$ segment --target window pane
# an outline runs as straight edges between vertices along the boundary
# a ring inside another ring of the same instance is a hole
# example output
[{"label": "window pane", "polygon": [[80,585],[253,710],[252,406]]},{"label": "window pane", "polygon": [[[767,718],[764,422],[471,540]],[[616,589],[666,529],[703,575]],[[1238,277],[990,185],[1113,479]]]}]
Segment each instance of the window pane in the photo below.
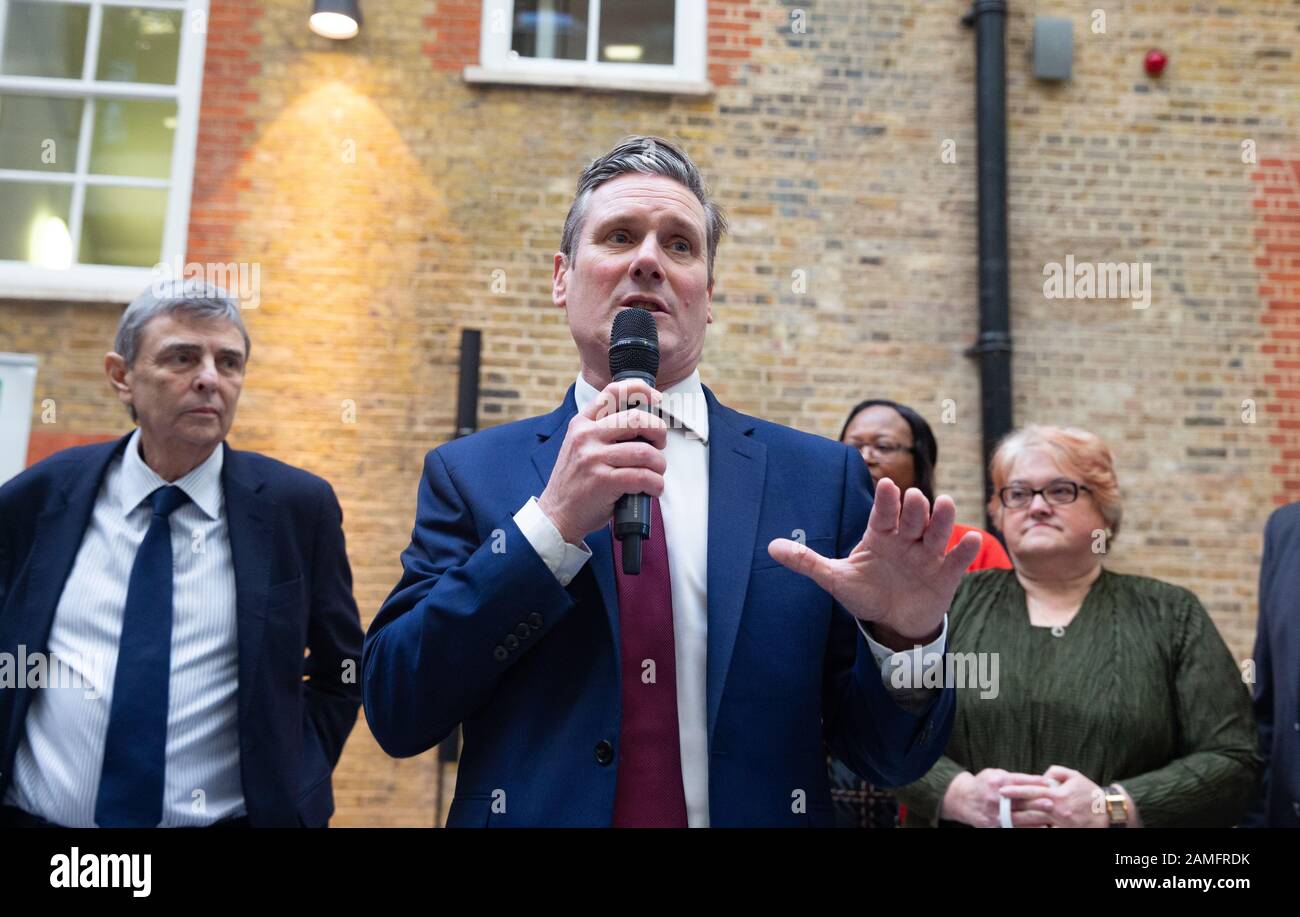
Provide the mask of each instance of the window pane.
[{"label": "window pane", "polygon": [[673,65],[675,0],[602,0],[600,12],[599,61]]},{"label": "window pane", "polygon": [[81,79],[90,6],[18,0],[9,3],[3,52],[0,58],[0,72],[7,74]]},{"label": "window pane", "polygon": [[523,57],[568,60],[586,60],[588,0],[515,0],[512,51]]},{"label": "window pane", "polygon": [[171,84],[176,82],[182,11],[106,6],[103,10],[102,30],[96,76],[99,80]]},{"label": "window pane", "polygon": [[83,263],[152,267],[160,261],[167,192],[159,189],[89,186],[86,192],[79,260]]},{"label": "window pane", "polygon": [[74,172],[83,102],[78,99],[60,99],[22,95],[0,94],[0,168],[9,169]]},{"label": "window pane", "polygon": [[160,178],[169,178],[176,121],[176,102],[101,100],[96,103],[95,119],[89,168],[91,174],[127,175]]},{"label": "window pane", "polygon": [[0,182],[0,211],[6,215],[0,222],[0,260],[27,261],[49,267],[68,267],[71,261],[71,238],[68,230],[72,186],[61,184],[14,182]]}]

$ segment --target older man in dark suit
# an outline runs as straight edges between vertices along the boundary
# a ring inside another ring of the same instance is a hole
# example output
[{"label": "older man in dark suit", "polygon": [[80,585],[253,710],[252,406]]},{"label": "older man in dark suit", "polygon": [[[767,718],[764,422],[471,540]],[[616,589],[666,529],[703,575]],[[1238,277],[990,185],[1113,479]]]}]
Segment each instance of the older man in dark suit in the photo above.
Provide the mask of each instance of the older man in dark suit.
[{"label": "older man in dark suit", "polygon": [[361,702],[356,667],[362,639],[336,497],[326,481],[255,453],[236,451],[225,445],[243,383],[250,343],[235,302],[217,288],[188,282],[162,284],[127,306],[105,365],[110,384],[140,426],[119,441],[65,450],[32,467],[0,490],[0,826],[325,826],[333,810],[331,775]]}]

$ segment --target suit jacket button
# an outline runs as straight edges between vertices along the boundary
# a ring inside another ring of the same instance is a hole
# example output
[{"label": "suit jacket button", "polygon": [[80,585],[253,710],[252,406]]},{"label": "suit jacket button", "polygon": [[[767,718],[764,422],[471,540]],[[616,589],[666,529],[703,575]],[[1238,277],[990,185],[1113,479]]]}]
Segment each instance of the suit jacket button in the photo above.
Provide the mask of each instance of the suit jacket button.
[{"label": "suit jacket button", "polygon": [[515,628],[515,633],[521,640],[526,639],[531,636],[532,630],[526,623],[521,623]]},{"label": "suit jacket button", "polygon": [[509,651],[504,646],[498,645],[494,650],[493,655],[495,660],[499,662],[504,662],[509,656]]},{"label": "suit jacket button", "polygon": [[503,642],[506,648],[511,651],[516,650],[519,646],[519,639],[512,634],[508,634],[505,638]]},{"label": "suit jacket button", "polygon": [[534,628],[541,628],[543,624],[543,618],[541,614],[535,612],[528,615],[527,623]]},{"label": "suit jacket button", "polygon": [[595,747],[595,755],[597,763],[603,766],[607,766],[613,761],[614,755],[613,745],[608,740],[600,740]]}]

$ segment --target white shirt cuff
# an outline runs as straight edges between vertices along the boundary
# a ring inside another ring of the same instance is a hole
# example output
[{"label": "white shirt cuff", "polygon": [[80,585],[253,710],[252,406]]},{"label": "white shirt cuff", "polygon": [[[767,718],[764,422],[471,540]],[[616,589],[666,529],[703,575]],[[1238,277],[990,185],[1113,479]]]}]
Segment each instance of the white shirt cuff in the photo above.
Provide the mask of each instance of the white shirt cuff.
[{"label": "white shirt cuff", "polygon": [[577,546],[566,543],[556,527],[541,509],[536,497],[531,497],[527,503],[514,515],[513,519],[529,543],[557,579],[561,586],[567,586],[593,554],[584,542]]},{"label": "white shirt cuff", "polygon": [[946,614],[940,635],[933,641],[925,645],[904,651],[894,651],[874,640],[861,620],[856,621],[881,671],[881,676],[886,688],[892,692],[907,692],[925,688],[934,689],[942,685],[943,653],[947,635],[948,619]]}]

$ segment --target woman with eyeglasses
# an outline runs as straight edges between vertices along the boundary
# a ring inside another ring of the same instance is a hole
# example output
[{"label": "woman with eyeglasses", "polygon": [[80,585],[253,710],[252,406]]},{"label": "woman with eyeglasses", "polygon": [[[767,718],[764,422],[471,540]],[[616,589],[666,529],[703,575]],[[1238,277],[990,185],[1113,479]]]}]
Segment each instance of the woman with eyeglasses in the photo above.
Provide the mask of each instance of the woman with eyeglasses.
[{"label": "woman with eyeglasses", "polygon": [[[911,407],[883,399],[872,399],[861,402],[853,408],[841,431],[840,441],[858,450],[866,463],[874,483],[889,477],[903,492],[912,487],[918,488],[932,505],[935,498],[934,483],[938,452],[937,442],[927,421]],[[980,552],[970,566],[969,571],[997,568],[1008,569],[1012,566],[1002,546],[995,537],[976,528],[955,524],[948,548],[954,547],[968,531],[980,531],[983,540]]]},{"label": "woman with eyeglasses", "polygon": [[997,448],[990,466],[995,492],[989,510],[1006,540],[1015,569],[967,574],[949,610],[949,653],[997,655],[993,685],[957,685],[956,721],[946,753],[921,780],[896,793],[908,808],[907,825],[963,824],[981,827],[1134,827],[1231,826],[1239,820],[1251,800],[1260,766],[1249,695],[1232,657],[1200,601],[1188,590],[1148,577],[1115,573],[1103,566],[1106,551],[1119,530],[1122,511],[1112,452],[1096,435],[1076,428],[1029,426],[1008,436]]},{"label": "woman with eyeglasses", "polygon": [[[938,446],[930,426],[923,417],[910,407],[886,399],[870,399],[857,404],[850,413],[838,439],[859,451],[867,465],[874,483],[888,477],[904,491],[916,487],[933,504]],[[828,771],[838,825],[845,827],[894,827],[905,814],[891,793],[874,787],[833,756],[828,756]],[[969,571],[997,568],[1009,569],[1012,564],[995,536],[981,531],[984,542]],[[950,551],[967,531],[979,530],[956,524],[948,546]]]}]

